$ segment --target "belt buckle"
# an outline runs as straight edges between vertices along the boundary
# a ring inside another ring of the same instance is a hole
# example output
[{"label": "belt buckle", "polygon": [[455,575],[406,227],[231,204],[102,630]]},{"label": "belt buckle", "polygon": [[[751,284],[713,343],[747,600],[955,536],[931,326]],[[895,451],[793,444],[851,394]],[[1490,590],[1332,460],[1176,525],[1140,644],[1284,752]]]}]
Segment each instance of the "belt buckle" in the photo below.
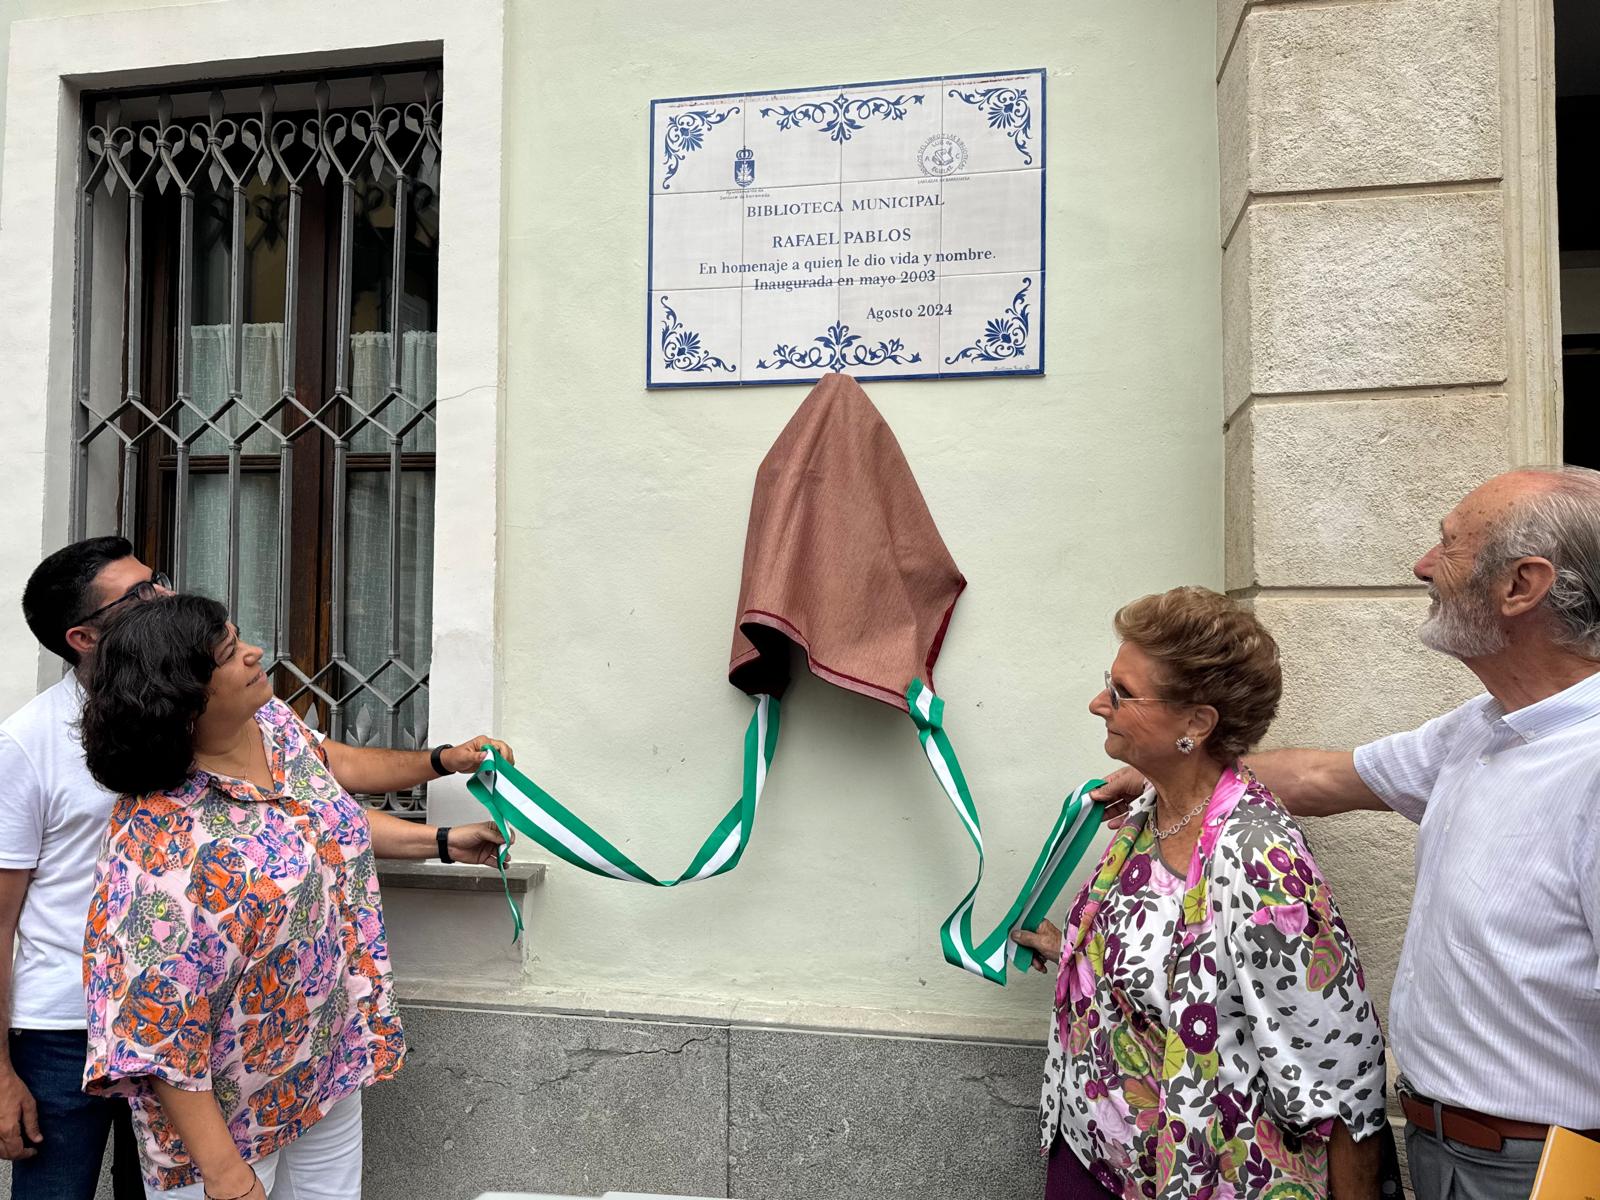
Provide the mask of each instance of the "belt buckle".
[{"label": "belt buckle", "polygon": [[1408,1103],[1424,1110],[1433,1112],[1433,1126],[1428,1129],[1412,1118],[1409,1112],[1405,1113],[1408,1120],[1417,1125],[1423,1132],[1437,1136],[1442,1136],[1440,1125],[1440,1114],[1436,1112],[1434,1103],[1415,1089],[1403,1075],[1396,1078],[1394,1085],[1396,1095],[1401,1105],[1402,1111],[1405,1111]]}]

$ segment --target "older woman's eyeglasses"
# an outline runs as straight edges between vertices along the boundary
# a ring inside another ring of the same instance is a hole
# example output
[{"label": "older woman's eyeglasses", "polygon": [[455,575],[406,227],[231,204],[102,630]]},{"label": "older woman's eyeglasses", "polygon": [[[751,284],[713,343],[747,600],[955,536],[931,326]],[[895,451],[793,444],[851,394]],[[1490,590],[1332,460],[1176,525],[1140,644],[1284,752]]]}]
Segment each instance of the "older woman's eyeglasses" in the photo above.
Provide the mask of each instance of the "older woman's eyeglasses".
[{"label": "older woman's eyeglasses", "polygon": [[153,598],[162,591],[172,591],[172,580],[164,572],[154,572],[150,578],[136,583],[119,597],[95,610],[80,620],[77,624],[86,625],[127,601],[132,600],[144,601]]},{"label": "older woman's eyeglasses", "polygon": [[1106,671],[1104,675],[1105,689],[1109,695],[1111,706],[1114,711],[1120,709],[1123,703],[1141,703],[1184,704],[1189,702],[1156,697],[1138,697],[1132,696],[1121,690],[1113,680],[1110,672]]}]

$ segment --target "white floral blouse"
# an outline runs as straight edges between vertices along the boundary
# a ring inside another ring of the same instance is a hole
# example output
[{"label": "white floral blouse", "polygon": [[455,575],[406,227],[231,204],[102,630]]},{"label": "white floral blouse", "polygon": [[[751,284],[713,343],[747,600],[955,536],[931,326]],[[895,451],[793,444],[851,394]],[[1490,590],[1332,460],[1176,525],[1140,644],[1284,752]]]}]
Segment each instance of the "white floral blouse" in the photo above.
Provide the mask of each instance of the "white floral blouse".
[{"label": "white floral blouse", "polygon": [[1041,1104],[1041,1147],[1047,1153],[1058,1133],[1107,1190],[1131,1200],[1321,1200],[1328,1195],[1328,1138],[1336,1118],[1358,1139],[1377,1133],[1385,1123],[1383,1039],[1350,936],[1292,818],[1247,771],[1227,770],[1204,812],[1202,834],[1186,879],[1178,880],[1161,866],[1149,825],[1153,793],[1138,802],[1072,907],[1067,924]]}]

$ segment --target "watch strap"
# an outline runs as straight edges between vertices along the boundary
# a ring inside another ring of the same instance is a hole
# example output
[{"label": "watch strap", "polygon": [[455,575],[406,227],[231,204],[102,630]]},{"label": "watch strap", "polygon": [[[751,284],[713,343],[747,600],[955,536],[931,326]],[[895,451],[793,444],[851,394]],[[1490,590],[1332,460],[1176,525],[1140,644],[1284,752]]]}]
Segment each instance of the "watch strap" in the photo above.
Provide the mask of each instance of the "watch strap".
[{"label": "watch strap", "polygon": [[442,826],[437,829],[436,834],[440,862],[450,864],[456,861],[450,854],[448,839],[452,827]]},{"label": "watch strap", "polygon": [[452,773],[443,766],[442,755],[444,751],[453,748],[453,744],[444,743],[433,747],[430,753],[430,765],[436,776],[442,777]]}]

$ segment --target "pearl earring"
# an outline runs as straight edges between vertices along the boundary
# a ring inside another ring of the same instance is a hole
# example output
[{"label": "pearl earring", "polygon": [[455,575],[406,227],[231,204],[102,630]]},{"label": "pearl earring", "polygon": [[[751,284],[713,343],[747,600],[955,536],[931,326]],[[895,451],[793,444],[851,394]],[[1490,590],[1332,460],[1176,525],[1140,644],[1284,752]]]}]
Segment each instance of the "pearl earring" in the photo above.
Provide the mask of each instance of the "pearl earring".
[{"label": "pearl earring", "polygon": [[1192,737],[1186,735],[1179,738],[1176,743],[1177,748],[1181,753],[1186,755],[1191,753],[1194,749],[1196,744]]}]

